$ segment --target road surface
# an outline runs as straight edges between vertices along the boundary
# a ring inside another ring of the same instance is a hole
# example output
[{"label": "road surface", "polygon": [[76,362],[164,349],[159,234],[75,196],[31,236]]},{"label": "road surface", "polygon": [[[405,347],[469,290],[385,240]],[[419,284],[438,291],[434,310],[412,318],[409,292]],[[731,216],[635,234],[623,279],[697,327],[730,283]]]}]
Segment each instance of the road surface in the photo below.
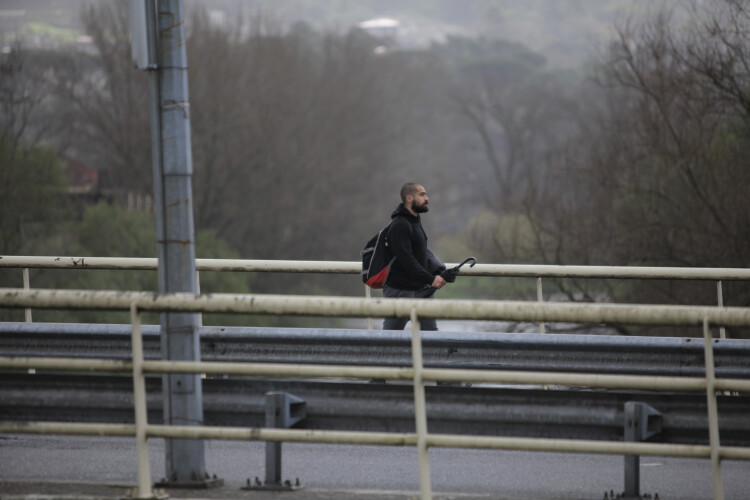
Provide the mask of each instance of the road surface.
[{"label": "road surface", "polygon": [[[602,499],[605,492],[623,490],[623,457],[609,456],[502,451],[430,449],[430,458],[433,490],[436,498],[479,498],[513,500],[555,500]],[[133,438],[15,435],[1,435],[0,440],[0,480],[17,479],[83,481],[137,484],[135,444]],[[299,479],[306,489],[348,491],[353,498],[357,492],[386,491],[398,498],[415,498],[419,489],[415,449],[406,448],[304,444],[283,444],[283,479]],[[704,500],[713,498],[710,464],[708,460],[642,457],[641,462],[641,493],[659,494],[661,500]],[[264,477],[264,444],[255,442],[206,441],[206,471],[224,479],[226,485],[240,488],[249,478]],[[726,500],[750,499],[750,463],[726,460],[722,465]],[[151,439],[149,443],[152,478],[156,482],[164,476],[164,448],[162,439]],[[289,493],[288,500],[294,500],[294,493]]]}]

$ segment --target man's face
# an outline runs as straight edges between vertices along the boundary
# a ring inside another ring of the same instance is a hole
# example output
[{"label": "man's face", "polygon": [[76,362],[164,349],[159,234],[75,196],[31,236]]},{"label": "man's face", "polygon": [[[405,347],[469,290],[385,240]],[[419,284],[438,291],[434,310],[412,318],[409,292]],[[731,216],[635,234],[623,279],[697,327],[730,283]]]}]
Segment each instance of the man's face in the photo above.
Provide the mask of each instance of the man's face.
[{"label": "man's face", "polygon": [[416,213],[424,213],[428,212],[429,208],[429,198],[423,186],[419,185],[421,186],[417,186],[417,192],[413,195],[412,208]]}]

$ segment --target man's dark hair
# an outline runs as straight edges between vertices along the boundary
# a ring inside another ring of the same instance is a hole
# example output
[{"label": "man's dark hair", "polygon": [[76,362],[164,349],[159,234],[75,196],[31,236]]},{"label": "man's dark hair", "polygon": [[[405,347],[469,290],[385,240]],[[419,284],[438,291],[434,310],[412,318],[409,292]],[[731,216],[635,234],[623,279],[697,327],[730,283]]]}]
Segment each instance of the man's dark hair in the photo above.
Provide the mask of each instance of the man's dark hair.
[{"label": "man's dark hair", "polygon": [[400,194],[402,202],[406,204],[406,195],[412,195],[417,193],[419,184],[415,183],[405,183],[401,189]]}]

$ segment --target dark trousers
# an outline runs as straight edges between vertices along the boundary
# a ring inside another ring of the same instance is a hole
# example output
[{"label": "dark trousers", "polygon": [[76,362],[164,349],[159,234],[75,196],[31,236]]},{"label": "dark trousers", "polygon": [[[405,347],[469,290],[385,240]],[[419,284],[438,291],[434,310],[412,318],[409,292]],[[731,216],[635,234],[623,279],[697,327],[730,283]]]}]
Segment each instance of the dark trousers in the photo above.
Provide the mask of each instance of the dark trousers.
[{"label": "dark trousers", "polygon": [[[383,296],[390,298],[433,298],[436,289],[430,286],[427,286],[419,290],[404,290],[392,288],[386,285],[383,289]],[[383,323],[383,330],[403,330],[408,322],[409,318],[386,318]],[[438,331],[437,322],[434,318],[420,318],[420,327],[422,331]]]}]

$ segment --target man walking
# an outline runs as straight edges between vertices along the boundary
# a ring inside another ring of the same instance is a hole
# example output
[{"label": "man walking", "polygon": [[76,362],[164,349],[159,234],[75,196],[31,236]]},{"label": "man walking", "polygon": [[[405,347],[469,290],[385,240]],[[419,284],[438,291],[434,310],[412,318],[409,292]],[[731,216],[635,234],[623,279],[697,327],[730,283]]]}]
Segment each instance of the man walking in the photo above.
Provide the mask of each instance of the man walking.
[{"label": "man walking", "polygon": [[[402,188],[400,193],[402,202],[391,215],[392,221],[389,231],[390,250],[395,258],[383,290],[384,297],[432,298],[436,290],[445,286],[446,282],[440,275],[446,269],[444,264],[428,250],[426,234],[421,224],[421,214],[429,211],[429,198],[423,186],[415,183],[406,183]],[[409,319],[403,318],[386,318],[383,324],[383,330],[403,330]],[[436,319],[420,319],[421,330],[438,330]]]}]

